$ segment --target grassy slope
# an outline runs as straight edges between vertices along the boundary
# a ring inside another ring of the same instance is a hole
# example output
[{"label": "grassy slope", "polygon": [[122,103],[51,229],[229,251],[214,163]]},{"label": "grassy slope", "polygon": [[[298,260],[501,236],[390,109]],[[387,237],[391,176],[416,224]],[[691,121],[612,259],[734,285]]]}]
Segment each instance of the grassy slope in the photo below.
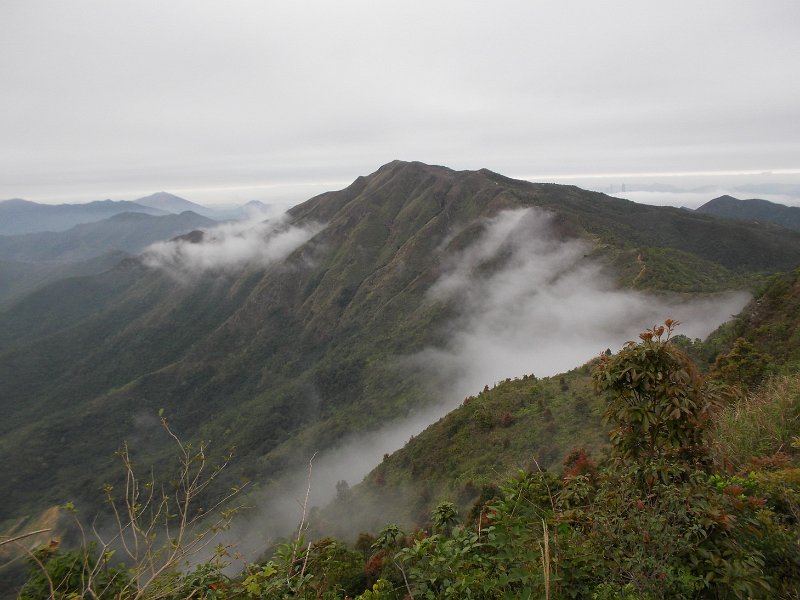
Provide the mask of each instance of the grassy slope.
[{"label": "grassy slope", "polygon": [[[596,456],[607,447],[607,431],[601,420],[602,401],[591,385],[589,363],[562,375],[540,379],[530,376],[507,380],[466,399],[462,405],[413,438],[401,449],[387,456],[349,495],[346,502],[334,502],[322,512],[320,529],[345,538],[360,530],[376,531],[388,522],[394,521],[408,527],[422,525],[429,517],[431,509],[441,499],[455,500],[465,509],[476,499],[482,487],[503,480],[520,469],[535,470],[558,466],[572,449],[581,446]],[[362,516],[354,524],[354,515]]]}]

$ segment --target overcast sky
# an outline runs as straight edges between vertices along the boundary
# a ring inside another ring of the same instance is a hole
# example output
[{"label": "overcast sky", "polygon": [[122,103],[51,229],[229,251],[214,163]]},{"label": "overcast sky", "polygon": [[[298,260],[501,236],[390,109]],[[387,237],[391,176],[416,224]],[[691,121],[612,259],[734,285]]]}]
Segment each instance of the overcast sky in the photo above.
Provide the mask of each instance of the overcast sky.
[{"label": "overcast sky", "polygon": [[681,185],[800,181],[800,1],[780,1],[481,2],[362,1],[310,2],[151,0],[0,0],[0,198],[20,197],[43,202],[130,199],[164,189],[203,203],[307,198],[317,192],[339,188],[395,158],[441,164],[458,169],[488,168],[510,176],[599,186],[666,181]]}]

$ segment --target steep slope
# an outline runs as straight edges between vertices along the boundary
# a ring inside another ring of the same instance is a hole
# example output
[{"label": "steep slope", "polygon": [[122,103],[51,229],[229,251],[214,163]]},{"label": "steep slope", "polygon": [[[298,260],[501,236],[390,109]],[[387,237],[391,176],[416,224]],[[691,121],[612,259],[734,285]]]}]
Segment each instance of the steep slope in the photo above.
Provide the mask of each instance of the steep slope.
[{"label": "steep slope", "polygon": [[717,354],[729,352],[738,338],[742,338],[753,345],[754,349],[766,358],[764,365],[766,372],[796,373],[800,365],[800,268],[789,272],[776,275],[767,280],[757,291],[753,299],[741,313],[714,333],[705,344],[699,345],[698,351],[702,358],[713,361]]},{"label": "steep slope", "polygon": [[154,215],[164,215],[164,211],[139,205],[133,202],[108,200],[77,204],[46,205],[19,199],[0,201],[0,235],[15,235],[45,231],[63,231],[82,223],[88,223],[101,220],[125,212],[137,212]]},{"label": "steep slope", "polygon": [[699,212],[725,218],[749,221],[755,221],[771,223],[795,230],[800,230],[800,207],[791,207],[761,199],[752,199],[742,200],[726,195],[711,200],[695,210]]},{"label": "steep slope", "polygon": [[607,429],[601,421],[603,402],[591,385],[589,364],[563,374],[540,379],[527,375],[504,381],[464,400],[463,404],[410,440],[399,450],[385,456],[382,462],[356,487],[327,506],[320,514],[316,525],[321,533],[348,538],[356,531],[379,531],[386,523],[394,522],[408,528],[419,527],[428,521],[432,507],[444,499],[456,501],[463,510],[468,508],[485,489],[513,475],[519,470],[556,469],[573,449],[583,448],[596,458],[608,447]]},{"label": "steep slope", "polygon": [[0,260],[0,310],[7,308],[39,288],[66,278],[87,276],[104,272],[112,268],[127,256],[123,253],[113,251],[85,260],[66,263],[56,263],[52,262],[38,263]]},{"label": "steep slope", "polygon": [[[509,209],[543,209],[551,215],[516,233],[521,239],[539,238],[549,252],[570,241],[571,264],[583,269],[578,249],[619,269],[621,281],[657,289],[719,290],[755,273],[800,264],[800,234],[665,208],[647,207],[570,187],[514,181],[487,171],[467,172],[397,161],[337,192],[326,193],[290,210],[288,221],[260,234],[267,240],[298,240],[276,259],[262,253],[255,260],[182,272],[179,261],[195,257],[202,263],[214,249],[197,235],[174,246],[170,268],[156,268],[147,260],[129,260],[103,275],[60,282],[40,291],[0,315],[0,408],[7,419],[0,442],[0,480],[4,497],[3,515],[72,498],[90,502],[100,482],[115,478],[115,468],[108,458],[123,439],[133,439],[159,459],[169,455],[167,444],[156,435],[155,416],[162,407],[185,438],[201,437],[238,448],[237,476],[262,481],[296,468],[315,450],[332,447],[349,434],[371,430],[436,399],[417,367],[402,358],[449,340],[448,326],[459,311],[459,297],[433,302],[428,292],[449,268],[452,258],[467,253],[487,228],[487,219]],[[474,265],[476,276],[493,273],[515,259],[506,244]],[[690,258],[693,267],[675,276],[673,265]],[[630,262],[637,275],[624,274]]]}]

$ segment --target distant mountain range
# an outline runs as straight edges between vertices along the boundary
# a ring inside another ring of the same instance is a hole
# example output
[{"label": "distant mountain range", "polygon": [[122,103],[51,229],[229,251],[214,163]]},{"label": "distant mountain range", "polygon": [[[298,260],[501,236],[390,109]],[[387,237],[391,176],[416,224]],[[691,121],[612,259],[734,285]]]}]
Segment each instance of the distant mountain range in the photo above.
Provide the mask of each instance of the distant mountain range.
[{"label": "distant mountain range", "polygon": [[695,210],[699,212],[725,218],[732,219],[773,223],[791,229],[800,230],[800,207],[791,207],[761,199],[753,199],[741,200],[728,195],[724,195],[713,199]]},{"label": "distant mountain range", "polygon": [[64,278],[89,275],[105,271],[127,256],[138,254],[149,244],[169,239],[193,230],[213,226],[220,221],[256,218],[268,214],[271,207],[255,200],[238,207],[208,208],[168,193],[160,192],[132,202],[107,200],[80,204],[46,205],[19,199],[0,201],[0,308],[44,285]]},{"label": "distant mountain range", "polygon": [[50,231],[17,235],[0,236],[0,307],[42,286],[63,278],[95,274],[111,268],[126,256],[138,254],[147,246],[158,241],[167,240],[195,229],[213,226],[215,221],[188,211],[180,214],[167,214],[156,216],[141,212],[123,212],[102,220],[77,225],[65,231]]},{"label": "distant mountain range", "polygon": [[165,192],[160,192],[132,201],[119,201],[107,200],[84,203],[51,205],[16,199],[0,201],[0,235],[17,235],[40,232],[54,232],[65,231],[77,225],[100,221],[122,213],[138,213],[156,216],[182,213],[188,211],[216,221],[243,219],[268,212],[272,206],[256,201],[251,201],[239,207],[209,208]]},{"label": "distant mountain range", "polygon": [[[572,187],[514,180],[489,171],[455,171],[442,167],[396,161],[338,191],[323,194],[290,209],[285,222],[187,237],[122,262],[105,273],[59,281],[35,291],[0,313],[0,411],[5,421],[0,437],[0,520],[73,499],[88,507],[99,500],[98,487],[119,474],[109,458],[124,439],[135,439],[144,459],[167,460],[173,449],[153,425],[161,408],[186,439],[211,439],[237,448],[237,466],[226,476],[261,481],[304,469],[301,465],[314,451],[334,447],[351,434],[363,435],[436,399],[417,368],[402,359],[445,342],[471,289],[458,280],[481,281],[531,256],[514,255],[514,244],[538,243],[563,266],[542,287],[582,280],[602,268],[608,272],[608,284],[653,291],[709,292],[751,285],[761,273],[788,270],[800,265],[800,234],[774,225],[727,220],[692,211],[643,205]],[[490,224],[513,225],[504,239],[489,239]],[[457,260],[468,262],[463,271],[453,270]],[[535,277],[535,260],[525,277]],[[593,309],[589,298],[582,312]]]},{"label": "distant mountain range", "polygon": [[105,200],[79,204],[63,204],[55,205],[41,204],[20,199],[0,201],[0,235],[14,235],[45,231],[63,231],[80,224],[102,220],[124,212],[136,212],[154,215],[165,215],[166,211],[141,205],[135,202]]},{"label": "distant mountain range", "polygon": [[117,251],[129,254],[138,254],[147,246],[157,241],[169,239],[195,229],[213,226],[217,221],[187,211],[180,214],[151,215],[141,212],[123,212],[104,220],[76,225],[67,231],[34,233],[10,236],[0,236],[0,259],[25,262],[70,262],[87,260],[111,251]]}]

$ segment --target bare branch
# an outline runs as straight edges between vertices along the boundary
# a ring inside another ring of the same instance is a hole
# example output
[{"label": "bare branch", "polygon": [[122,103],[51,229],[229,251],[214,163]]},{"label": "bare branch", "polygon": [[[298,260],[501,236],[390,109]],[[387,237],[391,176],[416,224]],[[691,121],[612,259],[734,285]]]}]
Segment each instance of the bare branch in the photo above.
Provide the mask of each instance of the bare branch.
[{"label": "bare branch", "polygon": [[[51,531],[51,528],[47,528],[30,532],[16,536],[11,538],[0,540],[0,546],[10,543],[19,541],[19,540],[23,539],[43,533]],[[5,536],[0,536],[1,537],[7,537]]]}]

